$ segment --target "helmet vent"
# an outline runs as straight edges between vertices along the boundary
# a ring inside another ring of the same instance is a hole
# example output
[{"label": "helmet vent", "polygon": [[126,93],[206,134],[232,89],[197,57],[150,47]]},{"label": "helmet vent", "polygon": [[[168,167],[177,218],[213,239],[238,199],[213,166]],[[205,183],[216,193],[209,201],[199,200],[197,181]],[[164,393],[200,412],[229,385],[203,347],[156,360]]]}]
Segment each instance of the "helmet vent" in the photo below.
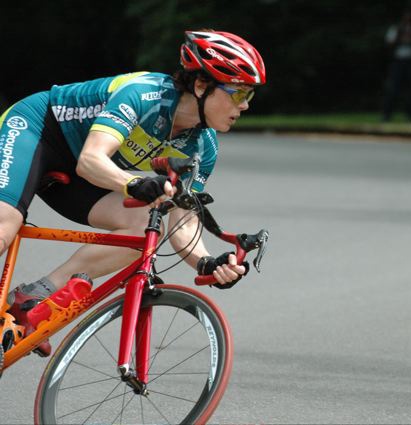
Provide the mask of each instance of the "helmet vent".
[{"label": "helmet vent", "polygon": [[228,47],[229,48],[233,48],[233,45],[222,40],[216,40],[216,44],[217,44]]},{"label": "helmet vent", "polygon": [[247,74],[255,76],[256,75],[254,70],[249,67],[240,64],[239,67],[247,73]]},{"label": "helmet vent", "polygon": [[183,49],[182,54],[184,56],[184,60],[188,62],[192,62],[191,58],[190,57],[185,50],[186,49]]},{"label": "helmet vent", "polygon": [[207,39],[211,37],[210,36],[209,34],[205,34],[196,32],[192,34],[196,35],[195,36],[195,38],[203,39]]},{"label": "helmet vent", "polygon": [[231,60],[235,59],[236,57],[235,55],[226,51],[225,51],[215,48],[216,51],[222,55],[222,56]]},{"label": "helmet vent", "polygon": [[224,74],[232,76],[236,76],[236,72],[225,67],[219,66],[218,65],[213,67]]}]

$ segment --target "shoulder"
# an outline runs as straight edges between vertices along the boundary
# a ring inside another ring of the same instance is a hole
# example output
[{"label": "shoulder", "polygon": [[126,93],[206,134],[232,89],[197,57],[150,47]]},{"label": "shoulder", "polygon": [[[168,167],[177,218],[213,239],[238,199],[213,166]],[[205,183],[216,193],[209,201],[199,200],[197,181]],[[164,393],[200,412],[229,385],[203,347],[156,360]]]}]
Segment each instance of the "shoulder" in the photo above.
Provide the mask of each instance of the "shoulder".
[{"label": "shoulder", "polygon": [[140,72],[116,77],[109,86],[110,94],[110,101],[117,99],[129,100],[134,104],[139,104],[141,107],[149,109],[158,104],[165,105],[168,101],[171,105],[180,97],[174,86],[172,77],[167,74],[146,72]]},{"label": "shoulder", "polygon": [[114,78],[111,83],[109,89],[113,94],[124,91],[132,90],[133,92],[137,91],[142,93],[151,90],[152,92],[156,90],[158,91],[162,89],[174,89],[172,77],[167,74],[148,72],[137,72],[133,73],[121,75]]}]

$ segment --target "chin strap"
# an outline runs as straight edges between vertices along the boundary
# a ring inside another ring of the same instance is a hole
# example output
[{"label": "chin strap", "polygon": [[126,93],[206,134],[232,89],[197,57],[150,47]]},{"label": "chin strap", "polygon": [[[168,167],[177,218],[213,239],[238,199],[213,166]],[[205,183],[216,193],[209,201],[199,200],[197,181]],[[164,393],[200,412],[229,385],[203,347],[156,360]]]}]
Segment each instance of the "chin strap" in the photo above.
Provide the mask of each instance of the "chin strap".
[{"label": "chin strap", "polygon": [[204,110],[205,104],[205,100],[212,90],[212,88],[208,86],[201,97],[199,97],[194,94],[197,100],[199,114],[200,120],[200,127],[203,128],[209,128],[208,124],[207,124]]}]

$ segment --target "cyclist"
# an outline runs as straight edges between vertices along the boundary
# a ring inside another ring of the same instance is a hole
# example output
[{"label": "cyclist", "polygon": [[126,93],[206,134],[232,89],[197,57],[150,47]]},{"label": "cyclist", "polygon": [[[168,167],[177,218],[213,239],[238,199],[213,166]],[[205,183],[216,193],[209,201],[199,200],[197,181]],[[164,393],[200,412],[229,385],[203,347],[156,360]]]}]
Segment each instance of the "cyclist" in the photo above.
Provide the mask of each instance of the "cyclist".
[{"label": "cyclist", "polygon": [[[55,185],[38,195],[52,208],[67,218],[79,223],[121,234],[142,234],[147,223],[149,208],[172,196],[176,190],[164,176],[146,177],[137,176],[130,171],[149,171],[151,158],[158,156],[188,157],[198,152],[200,159],[200,173],[193,186],[194,190],[201,191],[213,170],[218,150],[216,131],[227,132],[245,110],[254,93],[254,86],[266,83],[264,62],[256,49],[243,39],[231,33],[207,30],[185,32],[185,41],[181,47],[180,56],[181,68],[172,76],[160,73],[139,72],[60,86],[54,85],[50,91],[37,93],[18,102],[6,111],[0,119],[0,255],[6,250],[26,218],[28,208],[43,175],[51,170],[63,171],[70,176],[69,185]],[[131,263],[139,254],[133,249],[92,245],[84,245],[69,260],[41,279],[28,285],[22,284],[9,294],[10,311],[28,332],[32,331],[26,318],[27,310],[65,284],[73,273],[86,272],[92,279],[111,273]],[[195,247],[189,246],[198,224],[197,218],[193,218],[169,240],[173,247],[182,257],[191,252],[186,261],[201,274],[213,274],[220,288],[229,288],[247,272],[245,265],[237,265],[235,255],[225,253],[216,258],[211,256],[201,240]],[[145,201],[149,206],[131,210],[123,207],[124,195]],[[169,214],[169,227],[173,226],[185,213],[177,208]],[[47,356],[52,350],[47,340],[36,349],[40,355]]]}]

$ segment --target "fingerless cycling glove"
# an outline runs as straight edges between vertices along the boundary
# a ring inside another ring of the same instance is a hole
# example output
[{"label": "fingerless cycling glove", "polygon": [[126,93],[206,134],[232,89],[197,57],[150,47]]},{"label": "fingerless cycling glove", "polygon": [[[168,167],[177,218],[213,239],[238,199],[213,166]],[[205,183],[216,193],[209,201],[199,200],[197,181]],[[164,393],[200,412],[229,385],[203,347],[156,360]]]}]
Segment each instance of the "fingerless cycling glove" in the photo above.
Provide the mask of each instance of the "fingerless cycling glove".
[{"label": "fingerless cycling glove", "polygon": [[[216,258],[209,256],[202,257],[199,261],[197,265],[197,271],[199,275],[208,275],[212,274],[215,269],[219,266],[224,264],[228,264],[228,258],[230,254],[235,254],[232,252],[226,252]],[[230,282],[225,284],[216,283],[211,285],[220,289],[227,289],[231,288],[244,276],[248,273],[249,269],[249,263],[245,261],[242,264],[246,269],[244,274],[239,276],[236,280]]]},{"label": "fingerless cycling glove", "polygon": [[159,175],[160,176],[140,178],[137,177],[129,182],[126,187],[126,193],[130,196],[141,201],[147,202],[149,204],[156,200],[160,196],[164,195],[164,183],[168,180],[167,176]]}]

